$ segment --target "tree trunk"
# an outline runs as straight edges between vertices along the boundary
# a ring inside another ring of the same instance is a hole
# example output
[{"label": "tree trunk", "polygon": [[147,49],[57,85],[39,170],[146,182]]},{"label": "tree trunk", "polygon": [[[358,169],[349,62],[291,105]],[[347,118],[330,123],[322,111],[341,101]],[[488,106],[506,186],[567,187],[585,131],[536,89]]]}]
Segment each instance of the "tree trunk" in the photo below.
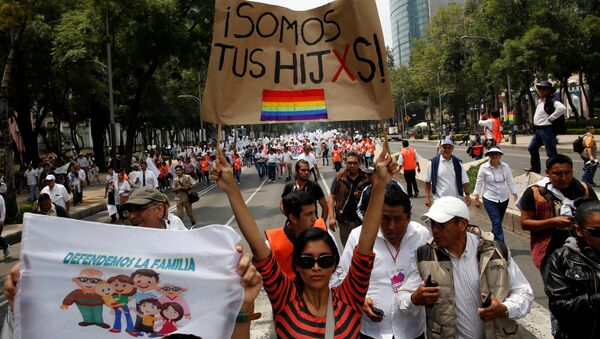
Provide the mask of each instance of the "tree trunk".
[{"label": "tree trunk", "polygon": [[568,84],[568,80],[569,79],[565,78],[562,81],[562,86],[564,90],[568,102],[574,114],[576,120],[579,120],[579,112],[578,108],[574,105],[572,98],[569,91]]},{"label": "tree trunk", "polygon": [[526,93],[529,103],[529,108],[530,106],[529,113],[529,122],[533,128],[533,119],[535,112],[536,107],[535,102],[535,100],[530,90],[526,89]]},{"label": "tree trunk", "polygon": [[14,182],[14,175],[13,171],[14,157],[13,149],[12,145],[13,141],[10,132],[9,119],[11,115],[11,109],[8,102],[9,88],[11,80],[11,74],[16,51],[13,44],[7,57],[2,79],[0,86],[0,125],[2,129],[2,139],[4,151],[4,179],[7,186],[7,191],[5,195],[6,214],[4,222],[7,224],[13,223],[18,213],[18,208],[16,200],[16,194]]},{"label": "tree trunk", "polygon": [[[105,133],[107,128],[106,117],[106,112],[95,112],[96,108],[101,106],[99,105],[91,104],[90,111],[93,114],[90,114],[90,127],[92,136],[93,144],[93,151],[96,165],[98,166],[101,171],[105,171],[107,166],[106,162],[105,147],[104,149],[105,141]],[[113,148],[117,147],[114,144]],[[115,171],[117,170],[115,167]],[[114,154],[113,157],[114,160]]]}]

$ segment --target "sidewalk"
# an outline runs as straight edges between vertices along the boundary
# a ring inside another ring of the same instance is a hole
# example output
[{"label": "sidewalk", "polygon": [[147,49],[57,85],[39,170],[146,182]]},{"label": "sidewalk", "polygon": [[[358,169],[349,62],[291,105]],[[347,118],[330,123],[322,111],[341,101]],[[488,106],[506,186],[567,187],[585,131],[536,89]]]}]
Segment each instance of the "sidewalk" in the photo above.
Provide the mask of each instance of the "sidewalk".
[{"label": "sidewalk", "polygon": [[[505,141],[500,144],[500,147],[503,149],[526,150],[534,135],[517,135],[516,144],[511,144]],[[564,151],[573,152],[572,147],[572,142],[580,135],[558,135],[558,141],[557,150]],[[436,144],[440,141],[436,140],[430,141],[426,139],[419,139],[409,138],[408,140],[412,143],[432,143]],[[455,141],[455,145],[459,145],[460,140]],[[474,140],[474,135],[470,137]]]},{"label": "sidewalk", "polygon": [[[89,186],[84,186],[83,199],[83,203],[77,206],[71,206],[69,213],[71,219],[82,219],[94,214],[107,210],[106,201],[104,198],[105,183],[106,173],[99,174],[100,184],[96,182]],[[2,234],[3,238],[11,245],[21,242],[22,224],[11,224],[3,226]],[[31,204],[27,200],[28,194],[26,190],[22,193],[17,195],[17,205],[20,206]],[[107,221],[109,218],[107,214]]]}]

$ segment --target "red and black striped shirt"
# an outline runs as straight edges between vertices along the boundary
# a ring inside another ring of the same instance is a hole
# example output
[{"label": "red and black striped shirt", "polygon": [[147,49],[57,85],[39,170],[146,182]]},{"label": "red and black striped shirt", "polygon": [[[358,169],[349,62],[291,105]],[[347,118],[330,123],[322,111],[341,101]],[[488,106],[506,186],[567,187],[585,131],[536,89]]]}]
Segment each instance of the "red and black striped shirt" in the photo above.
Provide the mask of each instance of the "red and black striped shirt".
[{"label": "red and black striped shirt", "polygon": [[[325,334],[326,317],[312,316],[298,292],[293,282],[282,270],[271,254],[269,257],[261,262],[256,262],[255,265],[263,278],[264,287],[270,299],[274,316],[276,333],[278,338],[323,338]],[[359,337],[363,304],[368,289],[371,272],[375,255],[368,256],[360,255],[355,249],[348,275],[338,287],[332,288],[332,296],[335,320],[335,338],[345,339]]]}]

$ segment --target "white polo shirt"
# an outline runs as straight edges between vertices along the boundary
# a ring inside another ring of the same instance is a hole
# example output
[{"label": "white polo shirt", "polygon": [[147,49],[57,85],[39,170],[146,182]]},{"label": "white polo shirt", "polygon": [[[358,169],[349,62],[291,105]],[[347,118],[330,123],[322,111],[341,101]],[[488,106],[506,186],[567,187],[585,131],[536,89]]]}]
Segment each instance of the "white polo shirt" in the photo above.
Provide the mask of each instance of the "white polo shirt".
[{"label": "white polo shirt", "polygon": [[[448,161],[441,156],[439,158],[440,164],[439,162],[436,190],[436,194],[433,194],[433,198],[436,199],[447,196],[452,196],[460,198],[457,191],[454,166],[451,157]],[[461,163],[462,177],[462,184],[470,183],[468,176]],[[431,177],[432,165],[430,160],[425,181],[430,183],[432,182]]]}]

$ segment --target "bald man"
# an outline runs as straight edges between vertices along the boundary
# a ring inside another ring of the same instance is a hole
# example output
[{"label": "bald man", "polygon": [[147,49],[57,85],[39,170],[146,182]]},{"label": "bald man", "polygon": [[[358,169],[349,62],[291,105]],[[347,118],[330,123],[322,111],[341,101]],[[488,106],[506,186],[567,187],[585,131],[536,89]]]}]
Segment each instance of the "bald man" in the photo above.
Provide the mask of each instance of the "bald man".
[{"label": "bald man", "polygon": [[104,322],[102,313],[103,307],[103,301],[102,297],[96,293],[96,287],[98,283],[103,281],[101,272],[94,269],[83,269],[78,276],[71,280],[80,288],[74,290],[65,297],[60,308],[63,310],[67,310],[72,304],[76,304],[84,320],[78,324],[81,326],[89,326],[94,325],[106,329],[110,328],[110,325]]}]

